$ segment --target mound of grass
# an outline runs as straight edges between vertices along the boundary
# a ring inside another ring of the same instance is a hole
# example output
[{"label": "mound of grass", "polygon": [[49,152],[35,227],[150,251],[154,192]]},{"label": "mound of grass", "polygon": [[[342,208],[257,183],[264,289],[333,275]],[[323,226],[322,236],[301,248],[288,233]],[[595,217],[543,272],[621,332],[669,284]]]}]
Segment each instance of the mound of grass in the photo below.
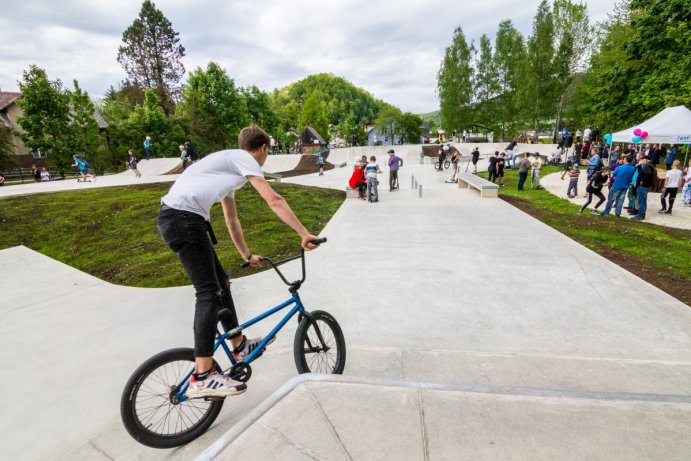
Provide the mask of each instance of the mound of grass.
[{"label": "mound of grass", "polygon": [[[0,249],[19,245],[23,245],[92,275],[116,284],[140,287],[165,287],[185,285],[189,282],[176,256],[163,242],[156,228],[160,199],[169,190],[170,184],[151,184],[134,186],[103,188],[8,198],[0,201]],[[248,186],[236,192],[238,213],[243,226],[245,238],[252,252],[276,259],[298,253],[299,239],[295,232],[278,219],[253,188]],[[286,199],[305,226],[317,236],[343,202],[344,192],[295,185],[275,184],[274,188]],[[216,205],[212,210],[212,222],[219,243],[216,247],[219,258],[231,277],[246,275],[252,271],[238,268],[243,259],[237,252],[226,230],[220,205]]]},{"label": "mound of grass", "polygon": [[[531,190],[529,177],[526,184],[527,190],[517,191],[518,175],[517,170],[506,170],[505,185],[499,192],[501,198],[550,226],[670,294],[685,303],[691,305],[691,294],[688,289],[691,278],[691,231],[671,228],[612,216],[605,218],[593,215],[588,212],[581,216],[576,215],[580,207],[545,190]],[[541,176],[560,171],[559,167],[542,167]],[[487,178],[487,172],[479,174]]]}]

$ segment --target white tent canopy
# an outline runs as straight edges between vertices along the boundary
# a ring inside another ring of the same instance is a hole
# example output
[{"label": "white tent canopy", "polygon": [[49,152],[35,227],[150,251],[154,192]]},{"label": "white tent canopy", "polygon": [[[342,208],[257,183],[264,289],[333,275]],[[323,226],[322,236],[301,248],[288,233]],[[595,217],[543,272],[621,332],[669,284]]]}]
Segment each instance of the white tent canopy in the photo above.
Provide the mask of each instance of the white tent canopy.
[{"label": "white tent canopy", "polygon": [[668,107],[653,117],[628,129],[612,134],[612,142],[624,142],[631,143],[634,135],[633,131],[638,128],[649,133],[642,143],[679,144],[691,144],[691,111],[684,106]]}]

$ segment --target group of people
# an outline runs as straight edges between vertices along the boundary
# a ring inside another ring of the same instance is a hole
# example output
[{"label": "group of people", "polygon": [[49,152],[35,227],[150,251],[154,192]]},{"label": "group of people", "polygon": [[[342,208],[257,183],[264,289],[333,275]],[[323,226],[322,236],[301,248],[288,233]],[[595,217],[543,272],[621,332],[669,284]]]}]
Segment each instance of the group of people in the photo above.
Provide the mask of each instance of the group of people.
[{"label": "group of people", "polygon": [[40,183],[41,182],[45,182],[52,181],[53,179],[49,171],[45,167],[39,168],[34,164],[31,168],[31,172],[34,182]]},{"label": "group of people", "polygon": [[[378,188],[378,175],[383,173],[377,162],[376,156],[370,156],[368,162],[367,155],[364,155],[355,163],[354,170],[349,181],[349,186],[354,190],[358,190],[359,198],[367,201],[371,203],[376,203],[379,201]],[[393,148],[387,151],[388,157],[387,164],[389,168],[389,191],[394,191],[399,189],[398,176],[398,171],[403,165],[403,160],[395,154]]]},{"label": "group of people", "polygon": [[[613,208],[616,216],[620,216],[624,209],[636,220],[645,220],[648,206],[648,195],[658,180],[657,167],[661,159],[665,160],[667,168],[659,213],[671,214],[677,196],[682,186],[682,177],[685,182],[682,192],[682,206],[691,206],[691,164],[682,170],[681,161],[676,159],[676,146],[672,145],[669,151],[663,153],[659,145],[647,145],[642,149],[632,145],[622,152],[620,146],[616,146],[609,155],[609,162],[606,161],[605,152],[599,147],[592,147],[587,158],[586,174],[587,182],[585,194],[587,200],[578,213],[583,213],[591,203],[594,195],[598,200],[590,213],[599,215],[598,208],[606,202],[601,216],[609,216]],[[562,180],[567,173],[570,179],[567,194],[571,198],[578,196],[578,181],[581,174],[580,168],[581,160],[577,158],[569,158],[565,163]],[[609,192],[606,198],[603,192],[605,186],[609,187]],[[628,197],[628,204],[624,208],[624,202]]]}]

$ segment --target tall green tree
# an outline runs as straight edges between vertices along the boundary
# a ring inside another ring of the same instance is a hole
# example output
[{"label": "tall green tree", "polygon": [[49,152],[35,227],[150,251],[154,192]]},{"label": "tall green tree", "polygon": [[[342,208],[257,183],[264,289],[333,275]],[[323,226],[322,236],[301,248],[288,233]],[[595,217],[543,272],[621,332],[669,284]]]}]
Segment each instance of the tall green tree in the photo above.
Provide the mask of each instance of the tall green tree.
[{"label": "tall green tree", "polygon": [[497,113],[499,109],[496,98],[499,92],[499,82],[495,59],[493,57],[491,41],[484,33],[480,40],[480,48],[475,70],[473,82],[474,86],[475,112],[474,110],[475,122],[488,127],[495,127],[497,119]]},{"label": "tall green tree", "polygon": [[519,87],[522,83],[521,80],[522,74],[521,70],[522,64],[525,59],[525,50],[523,38],[519,31],[514,27],[510,20],[500,22],[495,41],[495,51],[493,57],[495,64],[499,89],[497,117],[500,139],[506,140],[515,136],[518,128],[519,118]]},{"label": "tall green tree", "polygon": [[555,58],[554,39],[554,26],[553,15],[547,0],[542,0],[535,15],[533,25],[533,32],[527,42],[527,58],[524,66],[521,66],[521,73],[520,104],[523,110],[525,118],[533,129],[538,130],[542,121],[551,118],[554,114],[557,88],[554,62]]},{"label": "tall green tree", "polygon": [[440,101],[440,114],[442,127],[448,131],[456,130],[460,131],[469,128],[472,123],[472,115],[470,111],[470,106],[472,94],[472,83],[473,69],[471,65],[471,47],[468,45],[461,27],[459,26],[454,31],[451,44],[446,50],[437,78],[437,88]]},{"label": "tall green tree", "polygon": [[[278,116],[271,102],[270,97],[267,93],[253,85],[241,90],[244,97],[246,108],[250,122],[259,126],[269,133],[272,134],[278,130],[280,125]],[[326,122],[327,132],[324,136],[328,135],[328,122]]]},{"label": "tall green tree", "polygon": [[185,134],[181,127],[176,120],[168,118],[160,106],[160,102],[154,90],[146,89],[144,95],[144,104],[136,106],[134,110],[130,115],[127,122],[129,128],[127,132],[129,145],[136,153],[141,153],[143,149],[143,142],[146,136],[150,136],[152,141],[152,152],[158,156],[168,156],[179,155],[178,145],[185,139]]},{"label": "tall green tree", "polygon": [[80,88],[77,80],[73,80],[73,89],[69,93],[71,112],[70,123],[73,135],[71,141],[71,146],[74,152],[80,154],[86,158],[90,158],[98,149],[102,143],[99,133],[99,127],[94,117],[95,108],[87,92]]},{"label": "tall green tree", "polygon": [[400,136],[401,132],[401,117],[402,115],[400,110],[394,107],[387,107],[381,111],[377,120],[377,124],[380,128],[381,135],[385,138],[381,141],[387,140],[389,144],[393,143],[395,138]]},{"label": "tall green tree", "polygon": [[33,64],[28,71],[24,71],[19,87],[23,95],[17,102],[23,113],[17,120],[22,129],[16,133],[32,151],[39,151],[48,155],[48,163],[60,169],[64,169],[72,161],[71,142],[70,137],[71,133],[69,111],[69,98],[64,89],[60,80],[49,80],[45,71]]},{"label": "tall green tree", "polygon": [[300,119],[300,131],[306,126],[308,125],[312,127],[328,142],[329,132],[329,122],[326,114],[324,105],[320,99],[317,93],[312,93],[305,101],[302,107]]},{"label": "tall green tree", "polygon": [[554,0],[553,7],[554,37],[555,56],[554,60],[555,84],[557,100],[556,111],[556,122],[554,128],[554,137],[555,141],[562,124],[562,115],[568,97],[573,94],[573,82],[575,77],[586,70],[595,36],[595,32],[590,23],[586,4],[580,3],[575,3],[570,0]]},{"label": "tall green tree", "polygon": [[150,88],[154,89],[166,113],[172,113],[179,83],[185,71],[181,60],[185,55],[185,49],[179,42],[178,33],[173,28],[171,23],[152,1],[144,0],[138,17],[124,32],[122,38],[123,44],[118,49],[117,59],[127,73],[129,81],[144,88]]},{"label": "tall green tree", "polygon": [[234,80],[216,62],[210,62],[205,70],[198,68],[189,74],[187,81],[182,90],[182,100],[177,109],[178,113],[187,118],[192,136],[198,148],[204,151],[214,151],[236,146],[239,132],[248,122],[248,114],[246,101],[240,91],[236,88]]},{"label": "tall green tree", "polygon": [[422,131],[422,118],[418,115],[408,112],[401,114],[399,119],[400,129],[400,134],[403,142],[411,144],[419,144]]},{"label": "tall green tree", "polygon": [[14,147],[12,143],[12,134],[10,129],[0,125],[0,171],[4,171],[16,166],[16,161],[14,153]]}]

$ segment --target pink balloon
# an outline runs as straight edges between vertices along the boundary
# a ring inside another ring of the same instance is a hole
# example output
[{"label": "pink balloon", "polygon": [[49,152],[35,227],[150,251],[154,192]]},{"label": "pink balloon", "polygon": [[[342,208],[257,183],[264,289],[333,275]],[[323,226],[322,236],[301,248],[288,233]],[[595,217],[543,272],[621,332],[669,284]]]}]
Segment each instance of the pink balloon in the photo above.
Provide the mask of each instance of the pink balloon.
[{"label": "pink balloon", "polygon": [[636,136],[641,136],[641,132],[642,132],[640,128],[636,128],[635,130],[634,128],[633,134]]},{"label": "pink balloon", "polygon": [[648,137],[648,132],[646,131],[642,131],[640,134],[641,138],[644,139]]}]

